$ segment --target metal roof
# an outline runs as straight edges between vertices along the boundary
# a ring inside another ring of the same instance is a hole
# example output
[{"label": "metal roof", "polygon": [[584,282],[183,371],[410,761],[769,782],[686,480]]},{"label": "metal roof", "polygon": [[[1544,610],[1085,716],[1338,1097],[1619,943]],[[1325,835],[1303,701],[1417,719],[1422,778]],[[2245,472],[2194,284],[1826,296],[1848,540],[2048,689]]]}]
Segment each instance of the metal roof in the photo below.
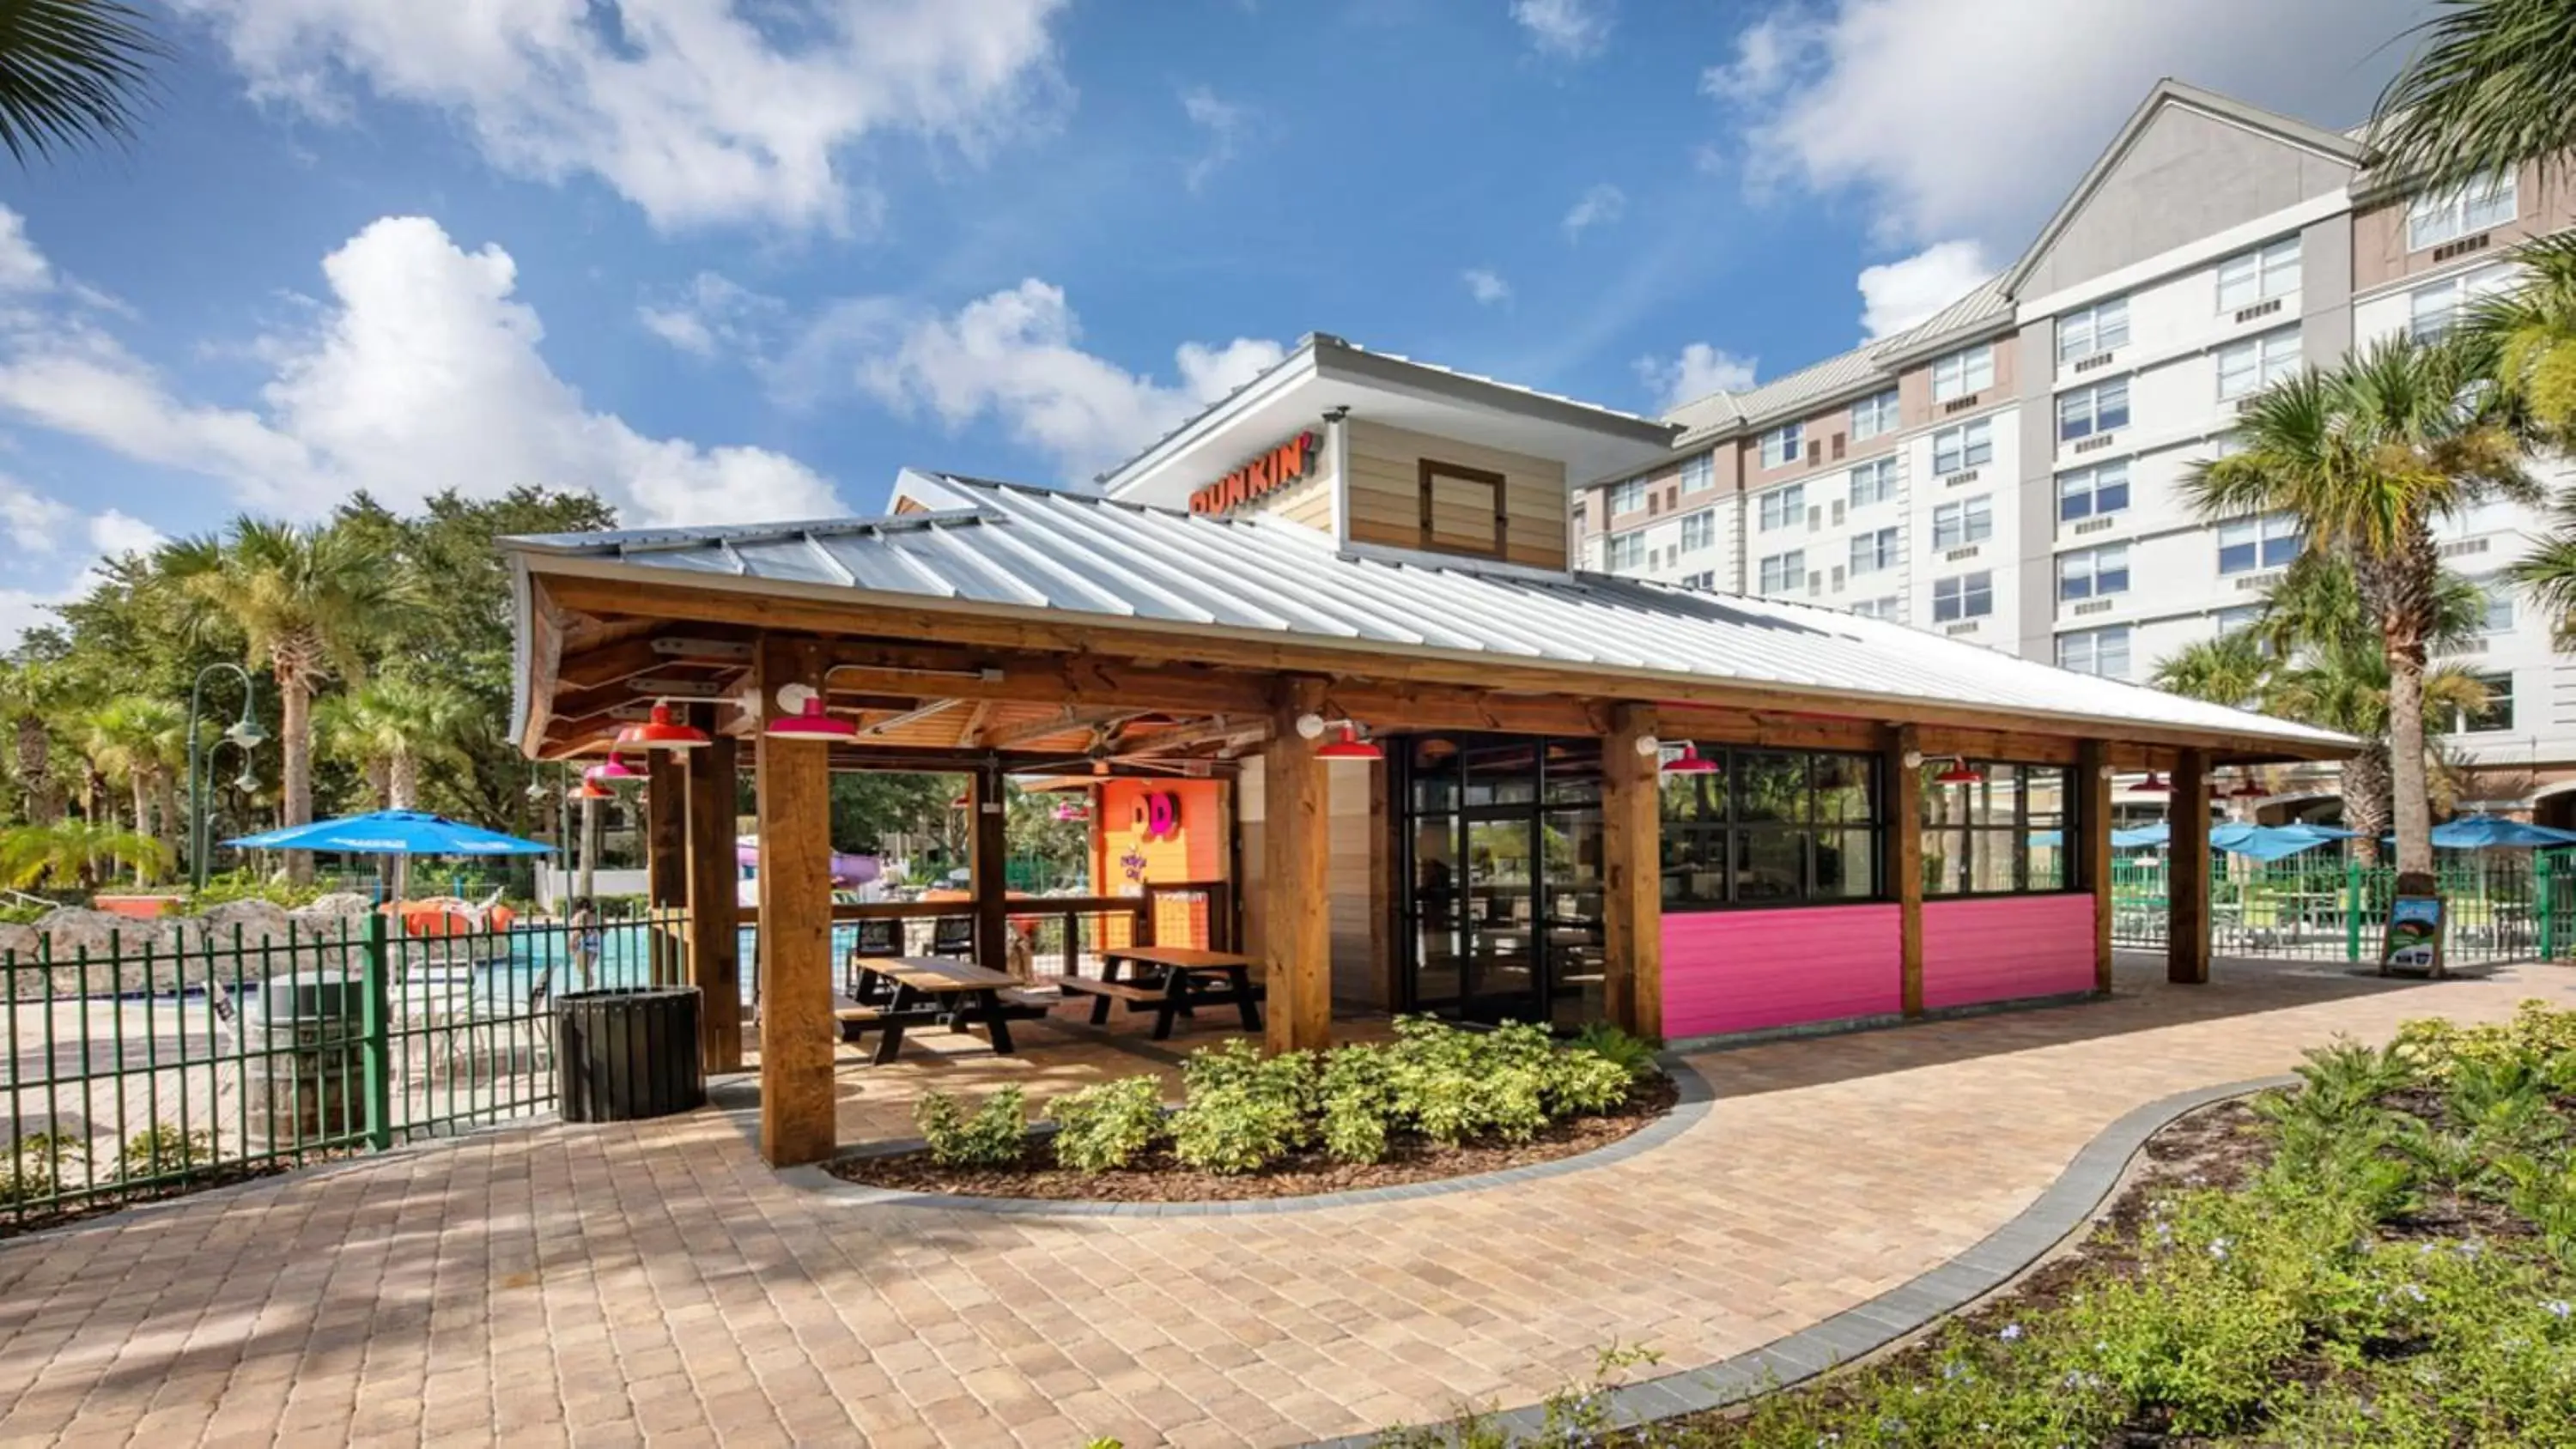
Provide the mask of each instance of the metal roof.
[{"label": "metal roof", "polygon": [[2101,724],[2110,737],[2139,724],[2277,741],[2306,751],[2349,743],[2329,732],[2055,668],[1990,649],[1822,608],[1590,573],[1552,574],[1341,553],[1323,533],[1277,519],[1202,517],[1098,497],[931,474],[927,480],[968,507],[832,523],[537,536],[503,541],[543,573],[546,555],[678,576],[695,574],[1022,610],[1096,621],[1105,638],[1127,623],[1208,628],[1243,636],[1286,635],[1378,653],[1480,657],[1605,672],[1755,683],[1855,701],[1934,702]]}]

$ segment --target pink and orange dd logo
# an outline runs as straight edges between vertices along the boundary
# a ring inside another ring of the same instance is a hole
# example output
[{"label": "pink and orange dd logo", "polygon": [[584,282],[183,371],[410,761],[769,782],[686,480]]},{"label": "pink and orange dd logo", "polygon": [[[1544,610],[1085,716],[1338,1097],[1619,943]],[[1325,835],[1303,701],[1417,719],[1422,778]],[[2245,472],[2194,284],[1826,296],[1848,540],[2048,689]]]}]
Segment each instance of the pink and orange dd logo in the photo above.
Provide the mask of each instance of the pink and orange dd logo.
[{"label": "pink and orange dd logo", "polygon": [[1165,839],[1176,835],[1181,827],[1180,799],[1175,792],[1156,792],[1146,795],[1135,810],[1136,826],[1147,839]]}]

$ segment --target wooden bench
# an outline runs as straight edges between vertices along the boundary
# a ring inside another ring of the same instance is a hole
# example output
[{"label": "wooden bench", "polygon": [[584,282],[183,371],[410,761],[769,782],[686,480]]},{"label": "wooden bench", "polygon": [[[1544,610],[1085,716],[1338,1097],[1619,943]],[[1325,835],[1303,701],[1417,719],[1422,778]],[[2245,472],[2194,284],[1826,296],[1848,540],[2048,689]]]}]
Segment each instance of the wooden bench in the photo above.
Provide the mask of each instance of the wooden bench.
[{"label": "wooden bench", "polygon": [[[1248,980],[1252,959],[1232,954],[1175,947],[1134,946],[1103,951],[1104,975],[1099,981],[1068,974],[1057,982],[1064,995],[1092,997],[1091,1024],[1106,1025],[1112,1001],[1124,1002],[1129,1013],[1151,1009],[1156,1015],[1153,1040],[1168,1039],[1176,1016],[1195,1016],[1194,1008],[1203,1005],[1236,1005],[1245,1031],[1257,1033],[1263,1029],[1257,1005],[1263,993]],[[1142,973],[1159,973],[1157,980],[1121,980],[1124,969],[1131,965]],[[1221,989],[1204,983],[1210,976],[1224,979]]]},{"label": "wooden bench", "polygon": [[851,961],[855,1001],[834,1013],[844,1039],[855,1040],[869,1029],[880,1033],[873,1060],[880,1065],[895,1060],[907,1028],[943,1023],[960,1032],[975,1024],[985,1027],[996,1054],[1014,1054],[1008,1023],[1013,1016],[1028,1017],[1032,1008],[1026,1001],[1005,1002],[1004,995],[1022,996],[1021,982],[1005,973],[955,959],[860,956]]}]

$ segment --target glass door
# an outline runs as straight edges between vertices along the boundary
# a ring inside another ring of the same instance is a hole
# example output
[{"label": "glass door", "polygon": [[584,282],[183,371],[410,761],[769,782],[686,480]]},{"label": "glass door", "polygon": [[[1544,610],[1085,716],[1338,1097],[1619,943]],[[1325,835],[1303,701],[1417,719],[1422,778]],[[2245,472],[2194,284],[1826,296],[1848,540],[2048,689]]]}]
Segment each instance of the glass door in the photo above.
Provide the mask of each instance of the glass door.
[{"label": "glass door", "polygon": [[1410,741],[1404,752],[1404,876],[1412,885],[1403,909],[1407,1008],[1472,1021],[1549,1021],[1572,1026],[1601,1015],[1601,837],[1598,742],[1501,736],[1425,736]]}]

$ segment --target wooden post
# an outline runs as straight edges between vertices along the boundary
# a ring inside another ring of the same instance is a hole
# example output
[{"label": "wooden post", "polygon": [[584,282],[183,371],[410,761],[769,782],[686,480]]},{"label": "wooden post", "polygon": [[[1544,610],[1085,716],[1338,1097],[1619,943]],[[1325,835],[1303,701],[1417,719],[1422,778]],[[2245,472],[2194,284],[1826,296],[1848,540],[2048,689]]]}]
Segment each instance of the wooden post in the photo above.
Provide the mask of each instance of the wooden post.
[{"label": "wooden post", "polygon": [[1002,771],[996,766],[975,770],[970,787],[970,880],[973,893],[975,955],[977,963],[994,970],[1008,970],[1007,861],[1005,794]]},{"label": "wooden post", "polygon": [[2187,749],[2179,751],[2168,802],[2170,838],[2168,848],[2168,980],[2180,984],[2203,984],[2209,980],[2211,961],[2211,875],[2209,761],[2206,750]]},{"label": "wooden post", "polygon": [[1918,729],[1911,724],[1892,727],[1882,753],[1883,788],[1887,793],[1888,832],[1885,867],[1893,896],[1899,906],[1900,944],[1900,998],[1902,1014],[1910,1019],[1924,1015],[1923,950],[1922,789],[1920,763],[1908,763],[1919,747]]},{"label": "wooden post", "polygon": [[[824,742],[762,736],[755,751],[759,832],[761,1151],[769,1164],[783,1166],[821,1161],[835,1150],[833,971],[829,863],[829,748]],[[765,635],[756,650],[763,721],[781,714],[776,691],[790,682],[820,689],[823,683],[822,647],[818,640]]]},{"label": "wooden post", "polygon": [[654,986],[678,983],[681,941],[673,917],[686,905],[686,766],[678,751],[658,749],[645,751],[647,768],[645,838],[647,862],[647,900],[653,915],[650,931],[650,979]]},{"label": "wooden post", "polygon": [[1660,848],[1661,752],[1639,747],[1654,737],[1658,719],[1652,705],[1629,703],[1614,707],[1611,731],[1603,742],[1604,1008],[1611,1023],[1650,1042],[1662,1040],[1661,877]]},{"label": "wooden post", "polygon": [[[737,750],[734,738],[718,735],[709,745],[687,752],[687,890],[690,978],[701,994],[702,1069],[709,1074],[737,1072],[742,1068],[737,842]],[[713,726],[712,706],[692,706],[691,722],[703,730]]]},{"label": "wooden post", "polygon": [[1377,984],[1379,1009],[1393,1011],[1401,999],[1397,974],[1397,964],[1394,873],[1398,856],[1397,826],[1398,814],[1391,802],[1392,750],[1389,760],[1370,770],[1368,784],[1368,921],[1371,976]]},{"label": "wooden post", "polygon": [[2075,855],[2094,900],[2094,939],[2095,984],[2097,992],[2107,995],[2113,988],[2113,920],[2111,824],[2111,775],[2107,742],[2088,739],[2079,749],[2077,788],[2068,804],[2071,815],[2066,822],[2064,838],[2071,843],[2079,842]]},{"label": "wooden post", "polygon": [[1304,737],[1295,726],[1302,715],[1321,710],[1326,687],[1321,679],[1297,677],[1284,681],[1276,696],[1274,729],[1264,751],[1264,880],[1263,946],[1267,997],[1266,1046],[1273,1053],[1324,1048],[1330,1037],[1330,967],[1328,770],[1315,753],[1320,741]]}]

